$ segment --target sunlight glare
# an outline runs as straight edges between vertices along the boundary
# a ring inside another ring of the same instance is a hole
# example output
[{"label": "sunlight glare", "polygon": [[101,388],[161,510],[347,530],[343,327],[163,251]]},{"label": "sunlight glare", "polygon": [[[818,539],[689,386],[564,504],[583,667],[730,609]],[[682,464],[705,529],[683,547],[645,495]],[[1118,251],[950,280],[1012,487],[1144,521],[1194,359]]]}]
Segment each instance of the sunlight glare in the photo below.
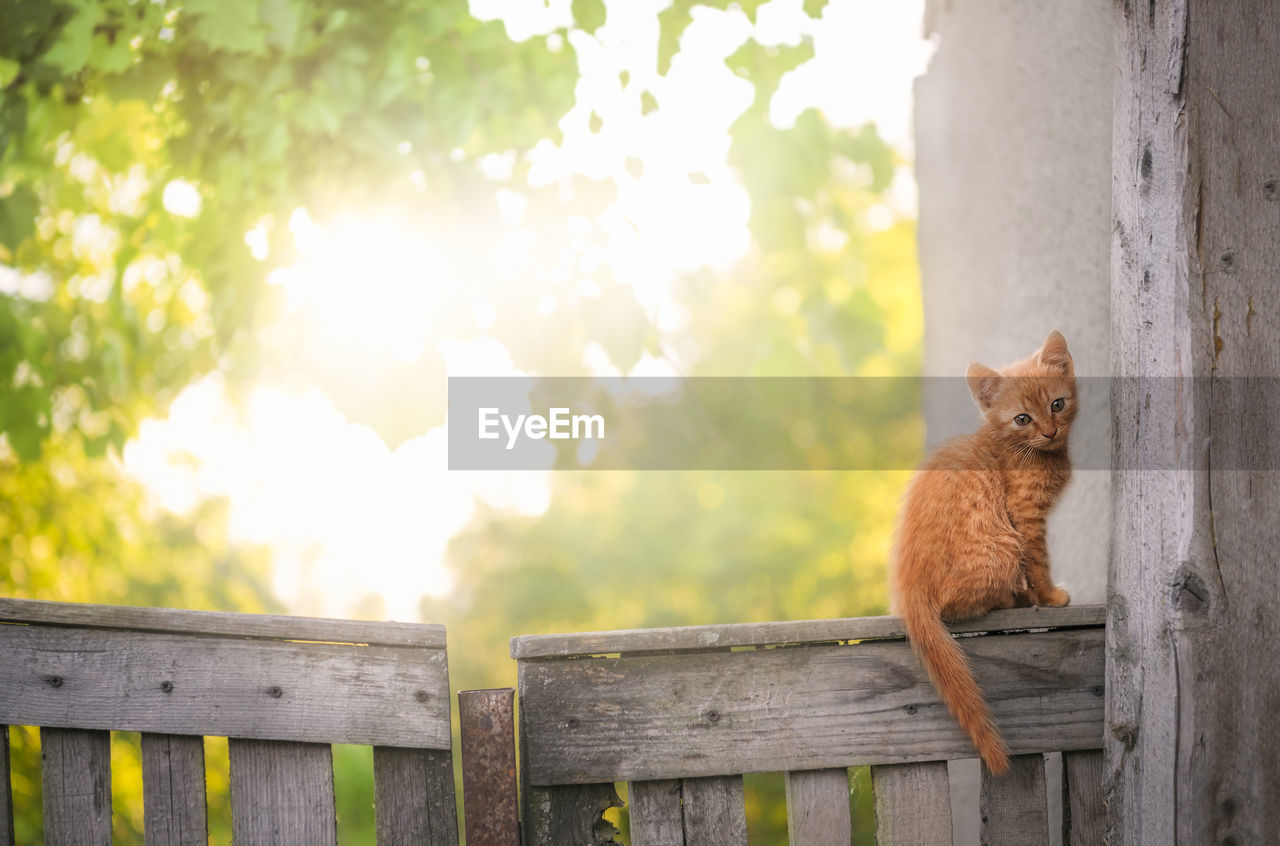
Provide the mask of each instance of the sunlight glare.
[{"label": "sunlight glare", "polygon": [[419,359],[428,339],[428,319],[438,286],[454,279],[442,252],[431,250],[423,227],[412,229],[405,220],[389,217],[343,218],[328,226],[317,225],[301,207],[291,216],[289,224],[300,256],[294,265],[271,272],[267,282],[284,289],[291,312],[303,311],[336,337],[374,347],[403,362]]}]

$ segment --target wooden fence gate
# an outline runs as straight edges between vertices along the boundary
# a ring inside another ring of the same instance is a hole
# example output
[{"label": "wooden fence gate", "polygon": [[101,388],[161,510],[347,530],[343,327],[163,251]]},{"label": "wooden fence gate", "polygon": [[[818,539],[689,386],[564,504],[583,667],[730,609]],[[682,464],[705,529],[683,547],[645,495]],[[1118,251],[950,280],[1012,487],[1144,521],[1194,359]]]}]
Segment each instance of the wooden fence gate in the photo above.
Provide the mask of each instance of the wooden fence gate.
[{"label": "wooden fence gate", "polygon": [[456,846],[458,842],[451,744],[449,687],[443,627],[0,599],[0,737],[0,845],[13,844],[7,725],[40,725],[45,842],[51,846],[94,846],[111,843],[110,731],[142,731],[145,838],[148,846],[208,846],[203,735],[228,736],[234,842],[310,846],[337,844],[331,748],[333,742],[373,746],[377,838],[380,845]]},{"label": "wooden fence gate", "polygon": [[[620,803],[614,783],[627,782],[632,846],[736,846],[747,843],[742,774],[785,772],[791,846],[833,846],[851,841],[849,766],[871,765],[878,843],[918,846],[953,843],[947,760],[976,757],[970,743],[939,701],[895,617],[871,618],[520,637],[512,640],[512,656],[519,661],[520,722],[526,846],[614,843],[614,830],[600,815]],[[1103,841],[1101,786],[1105,609],[1097,605],[1056,609],[1018,609],[998,612],[951,630],[975,636],[960,639],[1014,757],[1010,776],[982,780],[982,843],[1032,846],[1049,842],[1044,753],[1064,752],[1063,843],[1095,846]]]}]

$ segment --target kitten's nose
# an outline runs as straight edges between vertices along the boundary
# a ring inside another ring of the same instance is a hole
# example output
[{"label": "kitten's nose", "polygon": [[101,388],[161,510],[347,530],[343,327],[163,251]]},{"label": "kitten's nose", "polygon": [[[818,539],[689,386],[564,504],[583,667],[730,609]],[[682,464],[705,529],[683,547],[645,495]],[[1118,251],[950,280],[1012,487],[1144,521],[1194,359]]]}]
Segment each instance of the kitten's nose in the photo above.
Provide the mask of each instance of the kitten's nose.
[{"label": "kitten's nose", "polygon": [[1053,440],[1057,433],[1058,429],[1054,428],[1053,430],[1044,433],[1048,440]]}]

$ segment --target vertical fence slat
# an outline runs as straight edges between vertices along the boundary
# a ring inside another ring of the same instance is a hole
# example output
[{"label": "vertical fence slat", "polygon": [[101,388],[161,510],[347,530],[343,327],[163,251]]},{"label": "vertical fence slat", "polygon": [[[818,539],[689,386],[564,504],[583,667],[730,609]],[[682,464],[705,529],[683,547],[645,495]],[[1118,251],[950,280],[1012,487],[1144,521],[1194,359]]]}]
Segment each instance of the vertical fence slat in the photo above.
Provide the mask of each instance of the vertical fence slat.
[{"label": "vertical fence slat", "polygon": [[0,846],[14,846],[15,840],[10,772],[10,751],[9,726],[0,724]]},{"label": "vertical fence slat", "polygon": [[980,806],[982,843],[986,846],[1034,846],[1048,843],[1047,799],[1045,781],[1044,758],[1042,754],[1012,756],[1010,770],[1005,776],[994,777],[983,767]]},{"label": "vertical fence slat", "polygon": [[1102,786],[1103,761],[1101,750],[1063,753],[1063,846],[1090,846],[1104,841],[1106,825]]},{"label": "vertical fence slat", "polygon": [[684,779],[682,787],[683,812],[685,841],[690,846],[712,845],[717,846],[745,846],[747,842],[743,780],[741,776]]},{"label": "vertical fence slat", "polygon": [[49,728],[41,728],[43,802],[45,841],[47,846],[96,846],[112,843],[111,812],[110,733],[105,731]]},{"label": "vertical fence slat", "polygon": [[612,782],[595,784],[539,787],[533,786],[526,788],[525,797],[524,846],[616,846],[617,828],[603,818],[604,811],[623,805]]},{"label": "vertical fence slat", "polygon": [[229,741],[233,837],[234,843],[258,846],[293,846],[297,844],[312,846],[336,846],[336,821],[331,746],[323,744],[235,739]]},{"label": "vertical fence slat", "polygon": [[493,846],[520,846],[514,729],[513,688],[459,691],[458,695],[465,826],[468,841]]},{"label": "vertical fence slat", "polygon": [[631,846],[684,846],[684,829],[681,799],[681,782],[677,780],[630,782],[628,789],[628,800],[630,815]]},{"label": "vertical fence slat", "polygon": [[451,752],[447,750],[436,750],[383,747],[374,747],[375,814],[378,846],[458,846],[457,814]]},{"label": "vertical fence slat", "polygon": [[948,769],[945,761],[923,763],[875,766],[871,768],[876,820],[876,839],[878,846],[949,846],[952,842],[952,823]]},{"label": "vertical fence slat", "polygon": [[141,743],[144,796],[143,801],[146,846],[206,846],[208,840],[203,737],[193,736],[143,733]]},{"label": "vertical fence slat", "polygon": [[852,835],[848,770],[844,769],[796,771],[786,773],[786,792],[789,838],[791,846],[837,846],[850,843]]}]

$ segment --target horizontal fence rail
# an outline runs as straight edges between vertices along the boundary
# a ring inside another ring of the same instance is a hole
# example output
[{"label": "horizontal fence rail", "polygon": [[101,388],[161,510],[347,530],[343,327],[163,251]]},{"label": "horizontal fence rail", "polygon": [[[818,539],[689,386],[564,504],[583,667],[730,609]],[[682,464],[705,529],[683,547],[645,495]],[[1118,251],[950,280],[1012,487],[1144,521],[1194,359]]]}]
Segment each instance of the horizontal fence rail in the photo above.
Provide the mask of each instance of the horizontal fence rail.
[{"label": "horizontal fence rail", "polygon": [[[512,639],[511,653],[519,662],[520,730],[526,813],[526,844],[610,843],[613,832],[600,813],[620,803],[613,784],[627,781],[632,844],[746,843],[742,774],[785,772],[792,844],[850,842],[849,767],[871,765],[879,843],[923,844],[952,842],[947,760],[977,757],[970,742],[949,715],[907,644],[898,618],[875,618],[531,636]],[[1010,776],[983,779],[983,842],[1032,844],[1048,842],[1044,753],[1064,753],[1065,843],[1089,842],[1101,821],[1099,748],[1102,744],[1104,607],[1083,606],[1060,609],[1010,609],[953,627],[1014,758]]]},{"label": "horizontal fence rail", "polygon": [[458,845],[451,746],[449,685],[443,626],[66,604],[0,598],[0,721],[6,742],[0,788],[0,846],[13,843],[7,748],[7,725],[39,726],[41,734],[45,843],[75,846],[111,842],[110,731],[141,731],[145,836],[148,844],[207,844],[204,736],[229,737],[231,807],[234,842],[246,844],[335,844],[336,828],[331,743],[373,746],[375,811],[378,844]]}]

